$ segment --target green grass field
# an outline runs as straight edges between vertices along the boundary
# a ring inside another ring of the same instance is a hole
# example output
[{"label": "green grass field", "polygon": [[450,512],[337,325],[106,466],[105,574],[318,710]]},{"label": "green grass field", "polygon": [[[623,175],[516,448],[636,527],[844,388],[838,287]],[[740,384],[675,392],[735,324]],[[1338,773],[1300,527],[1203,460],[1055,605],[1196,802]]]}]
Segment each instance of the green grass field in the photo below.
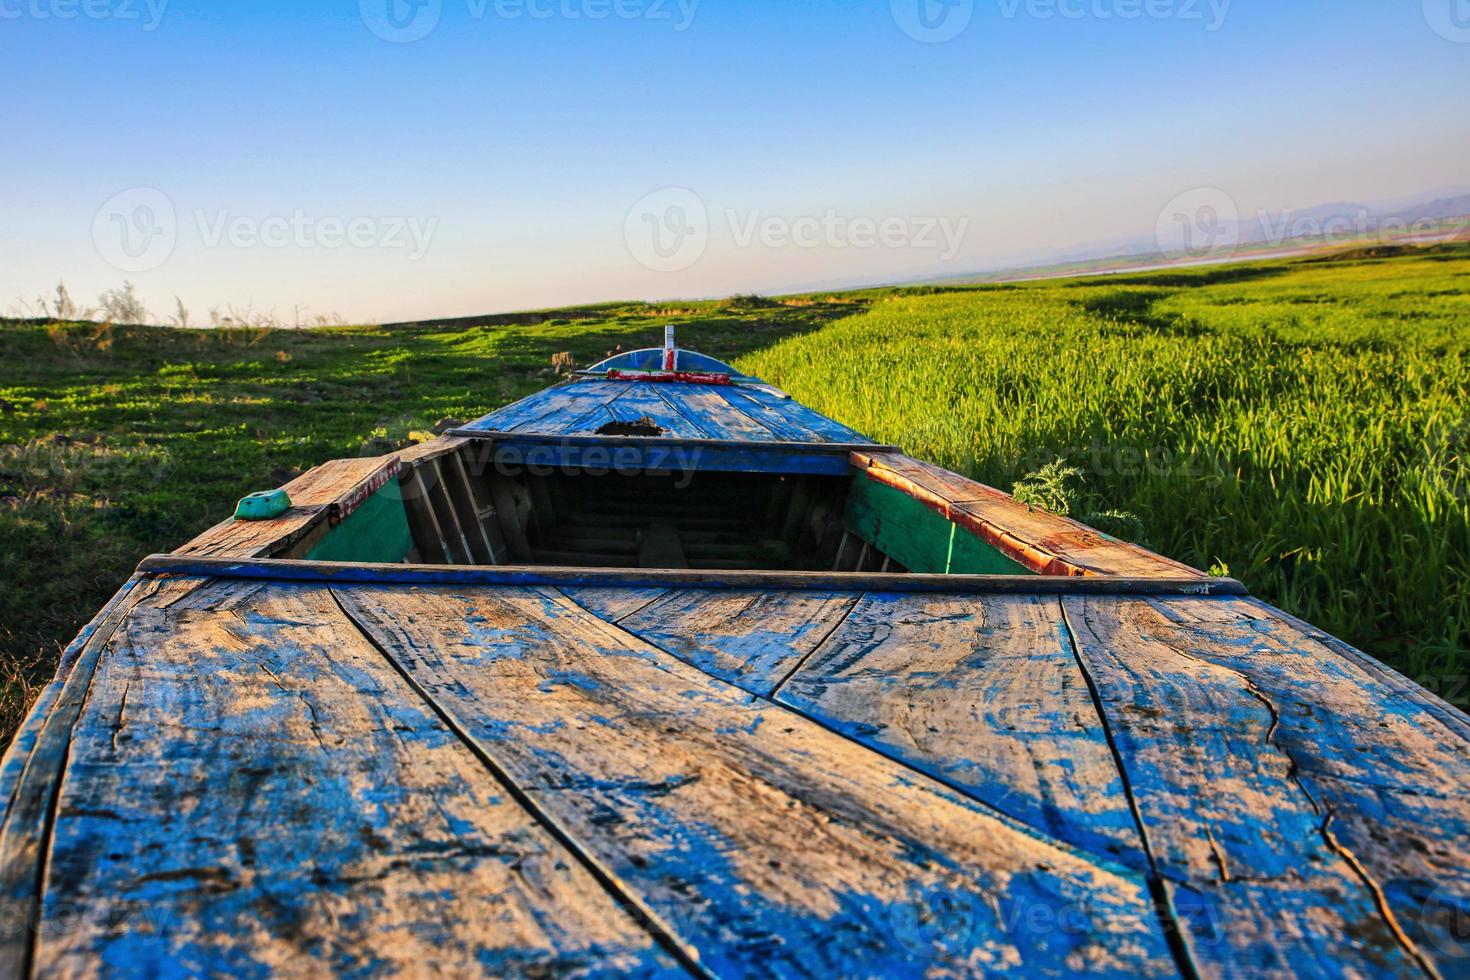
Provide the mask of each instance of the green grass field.
[{"label": "green grass field", "polygon": [[786,304],[702,303],[664,310],[633,304],[551,315],[541,324],[282,331],[192,330],[25,324],[0,324],[0,660],[5,668],[2,738],[37,685],[49,678],[58,651],[147,553],[171,549],[228,514],[235,500],[331,457],[389,452],[444,417],[469,419],[548,384],[551,355],[570,350],[584,366],[615,348],[656,345],[666,322],[679,324],[681,344],[736,362],[869,435],[1005,489],[1061,456],[1083,472],[1069,490],[1079,517],[1099,514],[1140,543],[1199,567],[1226,567],[1264,597],[1388,661],[1463,707],[1470,640],[1470,356],[1470,246],[1445,246],[1409,255],[1357,260],[1275,262],[1115,278],[959,289],[880,290]]}]

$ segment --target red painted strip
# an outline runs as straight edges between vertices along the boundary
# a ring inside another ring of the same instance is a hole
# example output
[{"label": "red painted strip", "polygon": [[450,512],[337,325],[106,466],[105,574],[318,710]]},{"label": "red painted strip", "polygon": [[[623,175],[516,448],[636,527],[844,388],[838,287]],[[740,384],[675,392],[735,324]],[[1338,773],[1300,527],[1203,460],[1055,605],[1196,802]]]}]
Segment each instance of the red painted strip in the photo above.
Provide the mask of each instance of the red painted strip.
[{"label": "red painted strip", "polygon": [[614,369],[608,371],[608,380],[623,381],[636,381],[658,383],[674,383],[728,386],[732,384],[731,375],[699,372],[627,372]]},{"label": "red painted strip", "polygon": [[355,511],[370,497],[398,476],[401,469],[401,461],[397,456],[390,460],[378,471],[336,503],[336,520],[340,521]]}]

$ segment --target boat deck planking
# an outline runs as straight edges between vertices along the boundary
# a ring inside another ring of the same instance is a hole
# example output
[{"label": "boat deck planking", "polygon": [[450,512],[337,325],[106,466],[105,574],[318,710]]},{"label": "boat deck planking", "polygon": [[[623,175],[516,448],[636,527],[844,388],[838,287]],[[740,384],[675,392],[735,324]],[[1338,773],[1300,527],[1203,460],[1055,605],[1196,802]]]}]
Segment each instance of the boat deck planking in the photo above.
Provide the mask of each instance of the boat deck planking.
[{"label": "boat deck planking", "polygon": [[537,393],[490,414],[459,430],[466,435],[491,432],[515,435],[562,436],[591,436],[609,422],[631,423],[647,417],[657,425],[672,439],[778,443],[872,444],[870,440],[851,429],[833,421],[765,385],[705,386],[575,379]]},{"label": "boat deck planking", "polygon": [[[0,770],[11,797],[0,839],[10,903],[40,902],[34,944],[8,950],[43,972],[79,972],[115,960],[247,973],[296,966],[338,972],[417,963],[494,972],[581,968],[657,972],[976,972],[1009,964],[1036,973],[1177,974],[1169,929],[1178,929],[1193,968],[1208,976],[1357,963],[1363,972],[1453,971],[1457,924],[1470,890],[1470,742],[1397,689],[1249,598],[1223,597],[751,591],[339,583],[146,573],[92,632]],[[1067,929],[1017,927],[1015,915],[1075,915]],[[46,853],[44,888],[24,879],[39,849]],[[46,928],[76,908],[85,910],[83,929]]]},{"label": "boat deck planking", "polygon": [[[1036,976],[1463,975],[1470,967],[1470,718],[1362,654],[1219,580],[884,448],[760,386],[686,386],[581,379],[492,414],[470,429],[385,458],[329,463],[289,485],[295,508],[273,522],[226,522],[172,555],[149,559],[72,646],[0,765],[0,974],[274,974],[985,975],[1005,970]],[[892,574],[863,541],[845,572],[562,568],[526,565],[548,491],[480,479],[500,439],[585,436],[581,428],[647,418],[671,425],[674,445],[724,439],[827,448],[851,477],[903,493],[944,526],[973,534],[1035,576]],[[406,558],[480,566],[303,561],[385,492],[400,495],[415,544]]]}]

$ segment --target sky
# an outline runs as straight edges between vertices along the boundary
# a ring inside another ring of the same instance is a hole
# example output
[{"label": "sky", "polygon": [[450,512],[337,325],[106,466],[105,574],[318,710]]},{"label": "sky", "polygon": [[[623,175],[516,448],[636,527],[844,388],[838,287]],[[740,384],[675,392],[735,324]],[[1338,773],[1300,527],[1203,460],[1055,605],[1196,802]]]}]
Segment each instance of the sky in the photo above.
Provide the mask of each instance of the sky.
[{"label": "sky", "polygon": [[1127,238],[1169,238],[1181,215],[1242,218],[1336,201],[1376,202],[1470,187],[1470,0],[609,0],[0,0],[0,79],[5,85],[0,214],[5,217],[0,312],[65,285],[83,303],[128,280],[160,321],[181,301],[197,324],[216,311],[272,311],[284,322],[332,314],[353,322],[389,322],[613,300],[691,298],[959,275]]}]

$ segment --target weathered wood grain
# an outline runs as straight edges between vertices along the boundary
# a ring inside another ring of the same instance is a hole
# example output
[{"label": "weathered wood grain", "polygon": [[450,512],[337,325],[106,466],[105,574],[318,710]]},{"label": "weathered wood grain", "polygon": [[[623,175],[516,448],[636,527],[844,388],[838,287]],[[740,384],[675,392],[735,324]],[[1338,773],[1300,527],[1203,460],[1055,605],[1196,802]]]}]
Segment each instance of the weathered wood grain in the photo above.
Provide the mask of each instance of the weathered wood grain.
[{"label": "weathered wood grain", "polygon": [[859,599],[859,594],[842,592],[769,592],[761,590],[685,590],[673,592],[620,621],[621,628],[719,678],[757,695],[768,696],[842,621]]},{"label": "weathered wood grain", "polygon": [[1169,975],[1175,971],[1141,880],[1021,831],[960,796],[791,712],[751,698],[600,621],[558,594],[510,590],[356,588],[337,590],[342,603],[390,656],[578,844],[674,929],[716,975],[769,974],[865,975],[982,974],[1013,967],[1035,975]]},{"label": "weathered wood grain", "polygon": [[581,588],[568,588],[561,590],[577,604],[610,623],[615,623],[649,605],[667,592],[663,589]]},{"label": "weathered wood grain", "polygon": [[562,428],[610,401],[624,390],[622,384],[604,381],[575,380],[545,389],[470,424],[469,429],[507,432],[517,430],[548,432],[561,432]]},{"label": "weathered wood grain", "polygon": [[156,600],[165,605],[190,593],[200,582],[169,577],[149,580],[131,579],[62,654],[55,680],[43,692],[6,753],[0,772],[0,793],[6,807],[0,817],[0,976],[25,976],[31,964],[34,943],[39,932],[43,872],[51,831],[51,816],[71,747],[73,726],[86,700],[98,660],[109,638],[139,603]]},{"label": "weathered wood grain", "polygon": [[735,408],[713,387],[701,385],[665,385],[655,386],[659,395],[667,401],[684,417],[690,420],[711,438],[736,440],[777,441],[783,439],[768,427]]},{"label": "weathered wood grain", "polygon": [[733,386],[663,385],[632,381],[581,380],[551,387],[466,425],[464,432],[507,432],[564,435],[589,434],[610,420],[632,421],[649,416],[672,437],[831,443],[871,443],[865,437],[764,386],[745,385]]},{"label": "weathered wood grain", "polygon": [[396,454],[403,466],[415,465],[428,460],[434,460],[457,453],[469,445],[471,441],[466,439],[447,436],[442,436],[436,439],[399,450]]},{"label": "weathered wood grain", "polygon": [[495,567],[455,567],[424,565],[376,564],[345,566],[310,561],[229,559],[158,555],[140,562],[139,571],[196,575],[222,575],[263,579],[374,584],[546,585],[568,587],[678,588],[901,592],[960,594],[1174,595],[1179,596],[1244,595],[1244,585],[1230,579],[1136,579],[1101,577],[1067,579],[1029,576],[946,576],[915,574],[787,572],[720,570],[593,569],[574,567],[515,565]]},{"label": "weathered wood grain", "polygon": [[335,460],[317,467],[284,486],[294,506],[280,517],[263,521],[228,520],[212,528],[177,550],[175,554],[214,557],[266,557],[280,553],[302,539],[320,524],[341,519],[398,472],[399,456]]},{"label": "weathered wood grain", "polygon": [[743,385],[713,389],[734,408],[770,429],[786,440],[837,443],[872,443],[869,439],[852,429],[820,414],[785,395],[765,386],[747,386]]},{"label": "weathered wood grain", "polygon": [[475,497],[471,479],[458,454],[442,457],[437,463],[454,507],[458,514],[461,527],[466,535],[475,564],[492,565],[497,563],[493,544],[480,515],[481,508]]},{"label": "weathered wood grain", "polygon": [[1058,601],[1052,597],[1022,596],[988,597],[915,596],[870,594],[779,692],[777,698],[854,739],[932,775],[1052,837],[1145,872],[1149,865],[1103,727],[1072,650]]},{"label": "weathered wood grain", "polygon": [[454,506],[443,472],[437,462],[431,461],[415,469],[421,485],[427,492],[429,502],[443,534],[448,556],[452,564],[475,565],[468,532],[461,520],[461,516]]},{"label": "weathered wood grain", "polygon": [[497,431],[556,435],[571,434],[589,434],[594,432],[602,411],[613,411],[612,403],[626,396],[637,385],[601,380],[580,380],[547,389],[523,403],[510,412],[497,412],[469,426],[474,429],[490,428]]},{"label": "weathered wood grain", "polygon": [[[1207,610],[1192,601],[1069,597],[1062,600],[1082,663],[1105,715],[1153,860],[1178,905],[1193,911],[1184,916],[1189,943],[1204,973],[1221,976],[1264,973],[1381,975],[1419,972],[1428,960],[1383,906],[1355,856],[1339,844],[1344,826],[1308,786],[1307,769],[1325,756],[1310,741],[1339,738],[1311,720],[1341,689],[1360,687],[1347,663],[1319,663],[1317,682],[1297,685],[1298,711],[1283,713],[1285,698],[1256,681],[1270,676],[1253,664],[1266,648],[1241,641],[1256,630],[1240,623],[1245,604],[1226,600]],[[1378,737],[1386,706],[1359,697],[1348,712],[1324,715],[1331,725]],[[1311,657],[1292,657],[1282,671],[1309,670]],[[1383,778],[1382,767],[1355,770],[1376,782]],[[1338,692],[1319,684],[1336,674]]]},{"label": "weathered wood grain", "polygon": [[1470,716],[1424,686],[1314,626],[1258,599],[1245,597],[1248,606],[1253,607],[1258,619],[1261,614],[1291,626],[1304,637],[1322,645],[1333,653],[1347,660],[1409,702],[1419,705],[1466,741],[1470,743]]},{"label": "weathered wood grain", "polygon": [[1009,557],[1043,575],[1100,575],[1142,577],[1203,577],[1203,573],[1129,543],[1118,541],[1076,522],[1017,502],[1013,497],[998,490],[897,453],[855,452],[852,461],[865,475],[910,494],[960,526],[975,533]]},{"label": "weathered wood grain", "polygon": [[275,585],[242,598],[237,583],[210,586],[181,609],[136,608],[106,646],[77,721],[53,829],[37,964],[42,974],[87,975],[117,970],[168,975],[479,974],[594,972],[677,972],[674,962],[518,804],[341,613],[324,587]]},{"label": "weathered wood grain", "polygon": [[1418,952],[1447,975],[1470,970],[1470,775],[1470,740],[1384,673],[1344,657],[1320,639],[1321,634],[1252,601],[1172,601],[1149,603],[1170,625],[1155,623],[1153,629],[1188,656],[1236,674],[1276,717],[1271,741],[1293,761],[1295,780],[1311,798],[1331,848],[1349,862]]},{"label": "weathered wood grain", "polygon": [[659,385],[639,383],[617,382],[624,389],[605,407],[618,422],[631,423],[647,418],[664,430],[663,438],[697,439],[714,438],[713,434],[679,411],[678,406],[662,396]]}]

